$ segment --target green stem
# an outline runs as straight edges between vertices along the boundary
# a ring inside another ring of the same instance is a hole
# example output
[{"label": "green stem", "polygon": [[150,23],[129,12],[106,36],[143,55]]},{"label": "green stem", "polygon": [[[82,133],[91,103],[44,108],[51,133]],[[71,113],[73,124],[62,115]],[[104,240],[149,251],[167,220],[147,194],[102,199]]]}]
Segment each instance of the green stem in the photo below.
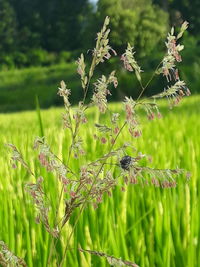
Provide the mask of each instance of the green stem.
[{"label": "green stem", "polygon": [[[89,191],[88,192],[86,198],[85,196],[85,201],[83,203],[79,213],[74,224],[69,236],[67,242],[64,252],[64,254],[60,263],[59,267],[62,267],[63,264],[65,259],[69,244],[70,241],[72,237],[74,230],[83,211],[86,205],[89,198],[91,192],[95,184],[97,179],[103,168],[105,164],[105,162],[103,162],[96,175]],[[118,137],[122,131],[125,126],[126,126],[127,122],[125,122],[120,129],[114,140],[114,141],[110,149],[109,153],[111,152]]]},{"label": "green stem", "polygon": [[[68,111],[71,125],[71,128],[70,128],[72,136],[72,143],[70,147],[69,152],[68,158],[66,166],[68,166],[71,155],[74,142],[77,135],[79,124],[80,123],[76,123],[76,125],[73,133],[72,123],[72,119],[71,119],[69,107],[66,107],[67,111]],[[95,55],[92,60],[91,66],[90,68],[88,82],[84,93],[83,102],[82,101],[83,105],[84,105],[89,87],[91,79],[92,78],[95,67],[95,63],[96,57]],[[59,196],[58,205],[56,212],[54,223],[55,226],[59,224],[57,222],[58,218],[58,214],[60,206],[63,193],[64,189],[64,185],[62,185],[61,191]],[[53,236],[50,248],[50,251],[48,259],[48,264],[50,264],[50,262],[53,252],[53,250],[56,246],[58,240],[57,238],[55,245],[54,242],[54,238]],[[62,229],[64,225],[63,224],[59,232],[61,232]],[[71,172],[72,173],[73,173],[69,167],[67,167]],[[60,233],[58,234],[60,235]]]},{"label": "green stem", "polygon": [[140,99],[143,94],[145,90],[149,85],[155,76],[156,75],[156,71],[157,71],[162,62],[163,61],[161,61],[156,68],[148,82],[147,82],[145,86],[144,87],[140,81],[140,83],[142,90],[139,95],[136,101],[136,102]]}]

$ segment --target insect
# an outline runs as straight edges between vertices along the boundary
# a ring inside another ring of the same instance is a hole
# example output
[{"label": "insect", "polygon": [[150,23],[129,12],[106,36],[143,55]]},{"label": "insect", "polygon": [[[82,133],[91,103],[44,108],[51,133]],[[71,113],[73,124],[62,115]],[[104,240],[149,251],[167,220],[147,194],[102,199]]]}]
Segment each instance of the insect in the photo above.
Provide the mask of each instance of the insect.
[{"label": "insect", "polygon": [[125,156],[120,160],[120,164],[121,168],[128,171],[132,162],[133,158],[127,155]]}]

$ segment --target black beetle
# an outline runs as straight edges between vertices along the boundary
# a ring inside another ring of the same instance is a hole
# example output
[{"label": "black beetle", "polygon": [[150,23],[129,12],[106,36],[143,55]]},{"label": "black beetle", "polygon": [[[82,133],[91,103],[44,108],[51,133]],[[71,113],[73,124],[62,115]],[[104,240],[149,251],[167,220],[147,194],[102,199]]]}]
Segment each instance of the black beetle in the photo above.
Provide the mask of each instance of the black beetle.
[{"label": "black beetle", "polygon": [[132,161],[132,157],[128,156],[124,156],[120,161],[120,165],[122,169],[127,170],[129,170],[130,165]]}]

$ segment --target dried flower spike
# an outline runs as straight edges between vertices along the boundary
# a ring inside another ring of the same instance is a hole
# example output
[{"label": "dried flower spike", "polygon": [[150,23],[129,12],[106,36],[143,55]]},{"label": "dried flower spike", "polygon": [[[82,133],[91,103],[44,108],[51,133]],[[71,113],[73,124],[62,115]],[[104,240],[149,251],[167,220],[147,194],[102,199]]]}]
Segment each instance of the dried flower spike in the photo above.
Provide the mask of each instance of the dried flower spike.
[{"label": "dried flower spike", "polygon": [[117,258],[109,255],[103,252],[88,250],[80,248],[78,249],[80,252],[84,252],[94,255],[101,257],[105,257],[110,265],[113,266],[126,266],[139,267],[138,265],[132,262],[125,260],[120,259],[122,258]]},{"label": "dried flower spike", "polygon": [[95,84],[94,82],[95,90],[94,88],[94,93],[92,99],[93,103],[98,106],[99,110],[101,113],[105,113],[107,109],[107,95],[111,95],[110,91],[108,89],[109,84],[113,83],[115,88],[118,84],[117,79],[115,76],[115,71],[114,71],[109,75],[108,80],[103,74],[102,76],[100,79],[99,78]]},{"label": "dried flower spike", "polygon": [[62,86],[59,88],[58,89],[58,95],[62,97],[63,97],[64,101],[64,104],[67,109],[68,109],[70,105],[69,98],[70,93],[71,95],[71,91],[69,88],[68,90],[64,81],[61,81],[60,85]]},{"label": "dried flower spike", "polygon": [[123,61],[125,69],[126,69],[131,72],[132,71],[134,70],[137,78],[140,82],[141,80],[141,76],[140,74],[142,71],[134,57],[135,52],[133,51],[133,47],[128,43],[127,49],[126,49],[125,53],[121,56],[121,60]]},{"label": "dried flower spike", "polygon": [[109,44],[109,41],[108,36],[110,32],[110,29],[106,29],[109,24],[110,20],[108,16],[105,19],[103,26],[100,32],[98,34],[97,32],[97,37],[96,46],[93,51],[93,60],[89,73],[89,77],[92,77],[93,75],[94,69],[100,62],[104,62],[106,60],[110,59],[111,55],[110,51],[112,51],[116,56],[116,53]]},{"label": "dried flower spike", "polygon": [[77,71],[80,76],[81,76],[81,81],[82,87],[85,91],[85,89],[87,85],[88,79],[86,75],[85,70],[86,66],[84,60],[84,56],[85,55],[81,54],[80,58],[78,58],[77,62],[76,62],[78,66]]},{"label": "dried flower spike", "polygon": [[9,249],[6,244],[2,241],[0,241],[0,265],[4,267],[16,267],[20,266],[27,267],[27,266],[24,260],[14,255]]}]

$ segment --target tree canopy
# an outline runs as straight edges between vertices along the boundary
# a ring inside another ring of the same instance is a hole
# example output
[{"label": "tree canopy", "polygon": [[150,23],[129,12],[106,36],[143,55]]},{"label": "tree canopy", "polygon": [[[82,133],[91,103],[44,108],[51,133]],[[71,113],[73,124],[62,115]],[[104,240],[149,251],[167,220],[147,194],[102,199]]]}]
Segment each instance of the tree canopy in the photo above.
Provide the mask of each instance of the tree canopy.
[{"label": "tree canopy", "polygon": [[[18,58],[20,53],[26,54],[35,49],[41,49],[48,52],[59,53],[63,51],[74,51],[87,49],[93,46],[95,35],[106,16],[111,16],[111,42],[113,47],[121,52],[129,42],[134,45],[141,56],[145,56],[152,50],[160,47],[160,43],[166,34],[170,25],[179,25],[183,20],[187,20],[191,23],[189,30],[191,35],[198,37],[200,29],[200,19],[198,15],[200,11],[200,0],[193,0],[191,5],[191,0],[99,0],[95,6],[88,0],[36,0],[32,1],[28,0],[0,0],[0,36],[1,40],[0,47],[0,60],[8,54],[18,53]],[[22,54],[19,58],[22,59]]]}]

